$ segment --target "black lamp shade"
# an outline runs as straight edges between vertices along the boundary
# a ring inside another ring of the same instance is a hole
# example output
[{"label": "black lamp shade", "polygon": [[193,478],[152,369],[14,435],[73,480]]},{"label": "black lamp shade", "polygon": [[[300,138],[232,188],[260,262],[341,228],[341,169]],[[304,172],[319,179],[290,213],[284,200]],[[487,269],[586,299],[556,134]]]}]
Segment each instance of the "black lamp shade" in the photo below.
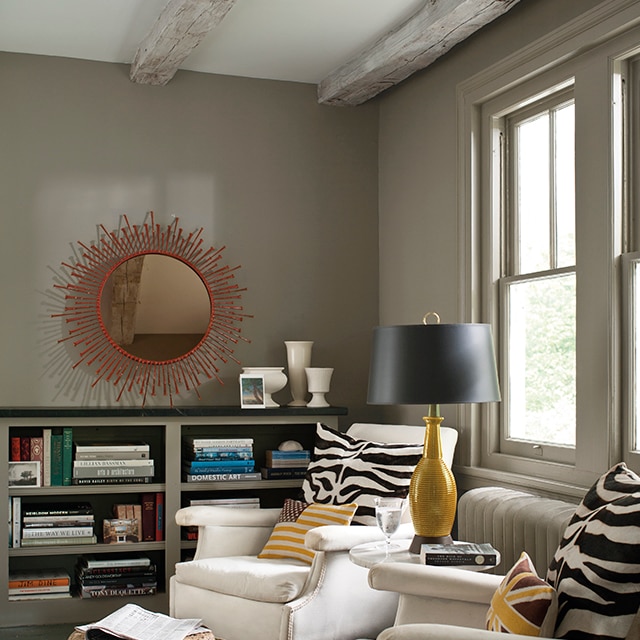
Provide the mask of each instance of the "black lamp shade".
[{"label": "black lamp shade", "polygon": [[500,397],[492,334],[489,324],[422,324],[378,327],[374,330],[368,390],[368,404],[444,404],[497,402]]}]

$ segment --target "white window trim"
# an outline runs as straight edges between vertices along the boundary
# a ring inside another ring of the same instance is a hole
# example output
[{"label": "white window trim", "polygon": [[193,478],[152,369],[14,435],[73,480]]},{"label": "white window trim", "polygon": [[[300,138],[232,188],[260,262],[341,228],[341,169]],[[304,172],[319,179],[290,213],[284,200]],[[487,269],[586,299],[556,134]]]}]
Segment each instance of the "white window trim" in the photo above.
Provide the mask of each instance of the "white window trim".
[{"label": "white window trim", "polygon": [[[499,242],[496,228],[483,233],[480,213],[486,205],[480,198],[480,187],[484,161],[481,157],[482,121],[480,110],[483,104],[497,95],[591,50],[640,24],[640,0],[608,0],[515,54],[460,84],[457,89],[458,119],[458,205],[460,273],[459,302],[461,322],[478,322],[492,320],[496,311],[490,308],[490,294],[480,281],[482,255],[490,257],[484,266],[498,273],[500,264],[489,264],[499,260],[499,253],[492,250]],[[620,412],[617,389],[621,367],[618,345],[620,340],[617,315],[613,310],[619,309],[614,258],[621,253],[622,239],[617,231],[622,213],[622,193],[613,177],[619,175],[621,168],[610,152],[606,174],[610,187],[606,192],[606,201],[598,204],[615,215],[607,217],[607,231],[611,254],[603,271],[602,286],[606,292],[601,301],[598,321],[605,323],[608,349],[606,354],[594,354],[594,362],[577,366],[593,366],[597,361],[603,372],[598,387],[604,381],[603,401],[587,415],[578,407],[577,422],[586,419],[602,426],[597,442],[586,455],[580,454],[574,466],[526,460],[494,453],[497,449],[496,432],[488,429],[482,438],[480,426],[496,421],[498,413],[495,405],[458,407],[458,424],[470,435],[465,464],[457,466],[456,473],[465,485],[465,475],[471,482],[493,480],[578,496],[608,465],[620,460],[621,450],[619,428]],[[598,143],[610,146],[611,134],[616,125],[618,115],[614,115],[609,131],[602,132]],[[578,309],[578,315],[584,314],[584,301]],[[613,99],[613,88],[609,100]]]}]

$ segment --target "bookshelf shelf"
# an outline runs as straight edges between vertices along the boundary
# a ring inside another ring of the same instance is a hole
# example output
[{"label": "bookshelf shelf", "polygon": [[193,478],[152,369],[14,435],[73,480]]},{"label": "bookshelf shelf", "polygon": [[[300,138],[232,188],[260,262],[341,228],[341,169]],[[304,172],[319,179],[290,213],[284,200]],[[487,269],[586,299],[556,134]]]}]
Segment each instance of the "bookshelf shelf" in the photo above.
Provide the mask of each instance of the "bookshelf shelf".
[{"label": "bookshelf shelf", "polygon": [[[148,554],[158,568],[158,595],[126,598],[149,609],[168,613],[168,581],[175,565],[195,549],[195,542],[182,539],[180,528],[174,522],[173,515],[178,509],[189,504],[190,499],[234,494],[259,496],[262,507],[280,506],[286,496],[294,496],[302,484],[301,480],[264,480],[185,483],[182,474],[182,440],[184,436],[215,437],[253,437],[256,468],[264,465],[265,451],[274,448],[284,440],[295,439],[312,448],[316,421],[337,428],[340,416],[348,414],[345,408],[334,407],[325,409],[291,408],[248,410],[235,407],[179,407],[174,408],[107,408],[103,409],[25,408],[0,408],[0,459],[9,460],[11,435],[32,433],[34,429],[71,427],[74,443],[97,441],[112,443],[133,440],[149,441],[155,466],[153,483],[23,487],[12,486],[0,494],[0,509],[7,513],[13,498],[20,498],[22,504],[36,503],[86,501],[91,502],[96,516],[96,533],[101,534],[103,517],[112,517],[108,511],[114,503],[135,502],[143,492],[164,493],[164,541],[111,544],[54,545],[11,548],[8,527],[0,527],[0,544],[8,550],[6,563],[0,563],[0,626],[67,623],[78,624],[101,618],[124,604],[125,599],[116,597],[83,599],[77,597],[51,600],[8,601],[8,570],[64,566],[72,574],[78,555],[107,555],[124,551]],[[4,464],[0,473],[0,482],[9,485],[9,464]]]}]

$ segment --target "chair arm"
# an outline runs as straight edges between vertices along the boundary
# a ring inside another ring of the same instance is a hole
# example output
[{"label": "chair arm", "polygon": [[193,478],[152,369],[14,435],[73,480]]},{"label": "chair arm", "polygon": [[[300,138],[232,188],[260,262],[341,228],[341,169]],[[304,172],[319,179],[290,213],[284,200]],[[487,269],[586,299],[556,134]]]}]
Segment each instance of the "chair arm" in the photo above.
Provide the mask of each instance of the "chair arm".
[{"label": "chair arm", "polygon": [[[385,539],[378,526],[350,526],[326,525],[311,529],[305,536],[305,546],[316,551],[347,551],[357,545],[372,542],[381,542]],[[412,537],[414,533],[413,525],[409,523],[400,526],[393,538],[399,539]]]},{"label": "chair arm", "polygon": [[273,527],[276,523],[281,510],[277,508],[273,509],[242,509],[231,507],[201,505],[182,508],[177,511],[175,517],[176,523],[181,526],[231,526],[262,527]]},{"label": "chair arm", "polygon": [[372,588],[428,598],[433,598],[454,600],[484,604],[488,607],[492,597],[502,580],[502,576],[448,567],[440,567],[414,564],[394,563],[380,563],[373,566],[369,572],[369,583]]},{"label": "chair arm", "polygon": [[[380,633],[377,637],[377,640],[501,640],[505,634],[479,629],[449,625],[435,624],[429,624],[408,624],[389,628]],[[531,636],[525,636],[517,634],[508,634],[509,640],[531,640]]]}]

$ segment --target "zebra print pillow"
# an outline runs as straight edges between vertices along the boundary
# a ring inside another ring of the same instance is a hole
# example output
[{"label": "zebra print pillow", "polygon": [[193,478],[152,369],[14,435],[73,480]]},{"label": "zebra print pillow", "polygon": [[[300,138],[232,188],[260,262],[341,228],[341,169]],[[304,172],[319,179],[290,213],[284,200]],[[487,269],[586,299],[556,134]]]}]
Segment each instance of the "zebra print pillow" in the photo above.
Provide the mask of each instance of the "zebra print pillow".
[{"label": "zebra print pillow", "polygon": [[587,493],[569,523],[547,573],[547,581],[557,589],[559,606],[555,634],[555,638],[591,638],[624,639],[638,610],[640,599],[640,477],[628,469],[624,463],[616,465],[600,478]]},{"label": "zebra print pillow", "polygon": [[359,506],[352,523],[375,525],[375,498],[381,496],[405,498],[408,493],[411,475],[422,454],[423,445],[385,444],[352,438],[347,434],[337,432],[319,423],[317,427],[313,461],[309,465],[302,489],[304,500],[309,503],[340,504],[355,502]]}]

